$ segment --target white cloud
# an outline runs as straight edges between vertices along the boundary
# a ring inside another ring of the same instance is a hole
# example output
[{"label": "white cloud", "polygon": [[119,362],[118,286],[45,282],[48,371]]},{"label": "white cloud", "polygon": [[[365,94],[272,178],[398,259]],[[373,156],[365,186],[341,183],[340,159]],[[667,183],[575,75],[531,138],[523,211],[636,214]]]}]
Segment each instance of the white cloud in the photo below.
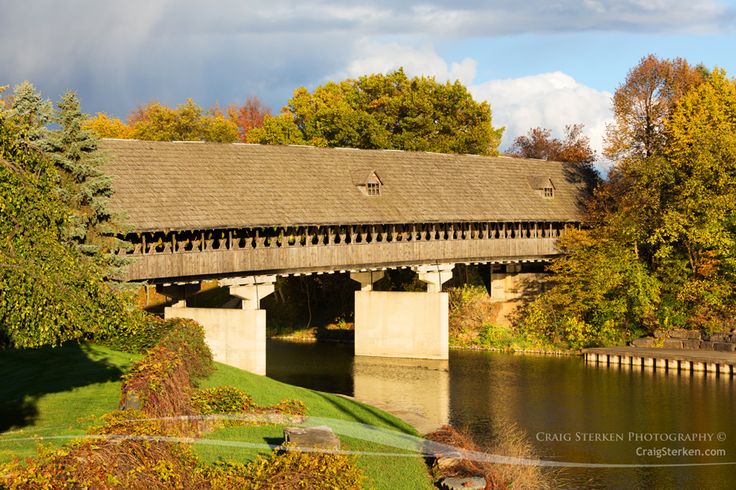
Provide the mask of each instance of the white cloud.
[{"label": "white cloud", "polygon": [[568,124],[581,123],[585,125],[585,134],[590,138],[592,147],[601,155],[606,123],[611,121],[611,93],[594,89],[578,82],[570,76],[561,72],[552,72],[513,79],[495,80],[472,85],[468,88],[476,99],[488,101],[492,106],[494,126],[506,126],[502,148],[507,148],[516,137],[527,133],[530,128],[537,127],[549,128],[558,137],[564,135],[564,127]]},{"label": "white cloud", "polygon": [[[386,73],[402,67],[408,76],[434,76],[439,82],[460,80],[463,84],[470,84],[476,77],[477,61],[467,57],[459,62],[447,63],[431,46],[417,47],[402,45],[396,43],[380,44],[367,42],[359,44],[358,52],[355,59],[349,63],[345,75],[352,78],[362,75],[374,73]],[[332,79],[344,78],[340,73],[327,78]]]}]

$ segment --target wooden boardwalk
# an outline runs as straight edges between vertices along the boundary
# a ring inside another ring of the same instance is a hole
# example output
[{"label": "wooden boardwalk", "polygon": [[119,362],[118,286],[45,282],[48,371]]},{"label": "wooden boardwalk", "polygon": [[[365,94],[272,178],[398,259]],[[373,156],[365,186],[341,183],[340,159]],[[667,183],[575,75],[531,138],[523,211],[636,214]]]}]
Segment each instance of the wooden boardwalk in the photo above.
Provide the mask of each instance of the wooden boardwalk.
[{"label": "wooden boardwalk", "polygon": [[586,362],[591,363],[605,364],[610,366],[621,365],[666,371],[679,372],[703,372],[709,374],[721,376],[733,376],[736,372],[736,353],[732,352],[705,351],[701,350],[681,350],[650,348],[624,347],[612,347],[610,348],[593,348],[583,349],[583,355]]}]

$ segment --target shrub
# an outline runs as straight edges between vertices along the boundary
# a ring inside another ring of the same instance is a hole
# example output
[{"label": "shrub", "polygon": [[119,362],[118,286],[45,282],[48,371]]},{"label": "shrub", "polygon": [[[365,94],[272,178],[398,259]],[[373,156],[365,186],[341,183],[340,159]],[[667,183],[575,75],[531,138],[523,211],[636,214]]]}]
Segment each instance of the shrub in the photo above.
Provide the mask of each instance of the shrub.
[{"label": "shrub", "polygon": [[170,320],[164,320],[156,316],[139,311],[135,314],[131,314],[131,320],[114,331],[106,331],[94,338],[95,342],[115,350],[134,353],[143,353],[157,344],[176,324]]},{"label": "shrub", "polygon": [[206,343],[204,329],[200,324],[192,320],[176,318],[165,321],[169,325],[168,332],[160,339],[158,345],[177,353],[181,358],[188,372],[192,382],[205,378],[213,372],[214,368],[211,351]]},{"label": "shrub", "polygon": [[266,458],[260,457],[249,464],[229,463],[221,463],[213,467],[200,468],[214,489],[248,488],[253,489],[310,489],[315,488],[335,490],[344,490],[361,489],[364,478],[353,457],[339,454],[323,453],[307,453],[291,451],[279,454],[273,454]]},{"label": "shrub", "polygon": [[453,341],[462,344],[474,344],[479,334],[484,325],[496,323],[500,304],[492,302],[490,297],[483,286],[466,285],[449,289],[449,333]]},{"label": "shrub", "polygon": [[104,488],[129,489],[206,488],[208,483],[196,469],[196,458],[188,445],[154,440],[120,440],[114,439],[96,440],[88,439],[72,443],[67,447],[42,453],[34,459],[27,461],[26,466],[18,465],[8,471],[0,482],[0,486],[5,485],[10,489]]},{"label": "shrub", "polygon": [[121,407],[128,407],[133,399],[135,404],[139,403],[142,411],[150,415],[162,417],[180,415],[188,415],[192,413],[191,404],[192,389],[189,374],[179,354],[160,345],[149,350],[145,357],[133,365],[128,373],[123,376]]},{"label": "shrub", "polygon": [[192,407],[199,413],[204,415],[209,414],[222,414],[246,412],[252,409],[254,405],[251,397],[240,389],[229,386],[220,386],[211,388],[196,390],[192,396]]},{"label": "shrub", "polygon": [[278,403],[268,408],[272,411],[274,411],[280,414],[289,415],[295,415],[299,416],[307,414],[307,409],[305,404],[299,400],[288,399],[286,400],[282,400]]}]

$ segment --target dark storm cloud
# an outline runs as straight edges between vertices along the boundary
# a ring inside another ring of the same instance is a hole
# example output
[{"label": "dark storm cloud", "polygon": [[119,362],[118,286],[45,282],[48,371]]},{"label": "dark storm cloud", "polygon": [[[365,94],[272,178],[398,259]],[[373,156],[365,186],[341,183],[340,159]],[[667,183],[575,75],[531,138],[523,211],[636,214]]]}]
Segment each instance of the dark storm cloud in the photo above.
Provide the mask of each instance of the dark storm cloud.
[{"label": "dark storm cloud", "polygon": [[191,96],[203,105],[241,100],[248,94],[258,94],[276,108],[285,102],[295,86],[320,84],[326,76],[342,71],[366,42],[400,38],[408,42],[431,42],[441,38],[497,36],[531,32],[610,30],[637,32],[721,31],[732,26],[733,11],[713,1],[693,2],[683,0],[573,1],[534,0],[530,2],[458,0],[417,2],[387,1],[344,1],[289,2],[277,0],[266,2],[230,0],[208,3],[190,0],[103,2],[92,0],[53,1],[9,0],[0,8],[0,83],[15,83],[28,78],[53,98],[70,87],[80,92],[86,111],[106,111],[122,116],[139,104],[155,98],[171,105]]}]

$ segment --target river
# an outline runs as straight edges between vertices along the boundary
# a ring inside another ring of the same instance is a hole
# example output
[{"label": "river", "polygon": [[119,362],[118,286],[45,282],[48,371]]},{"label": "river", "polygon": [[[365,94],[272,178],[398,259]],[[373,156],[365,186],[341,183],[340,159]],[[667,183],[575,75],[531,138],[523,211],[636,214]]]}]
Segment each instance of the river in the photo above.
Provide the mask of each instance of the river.
[{"label": "river", "polygon": [[[717,378],[697,373],[690,375],[628,368],[587,365],[578,357],[552,357],[459,350],[450,351],[450,361],[425,361],[379,358],[354,357],[352,344],[269,342],[267,349],[267,376],[302,387],[352,396],[398,414],[424,432],[445,423],[469,430],[479,446],[489,445],[504,424],[514,424],[524,431],[540,459],[561,462],[635,465],[631,467],[587,467],[562,469],[560,477],[566,488],[623,488],[736,489],[736,464],[722,464],[736,461],[736,400],[733,380],[727,376]],[[708,464],[700,466],[636,466],[641,464],[657,465]]]}]

